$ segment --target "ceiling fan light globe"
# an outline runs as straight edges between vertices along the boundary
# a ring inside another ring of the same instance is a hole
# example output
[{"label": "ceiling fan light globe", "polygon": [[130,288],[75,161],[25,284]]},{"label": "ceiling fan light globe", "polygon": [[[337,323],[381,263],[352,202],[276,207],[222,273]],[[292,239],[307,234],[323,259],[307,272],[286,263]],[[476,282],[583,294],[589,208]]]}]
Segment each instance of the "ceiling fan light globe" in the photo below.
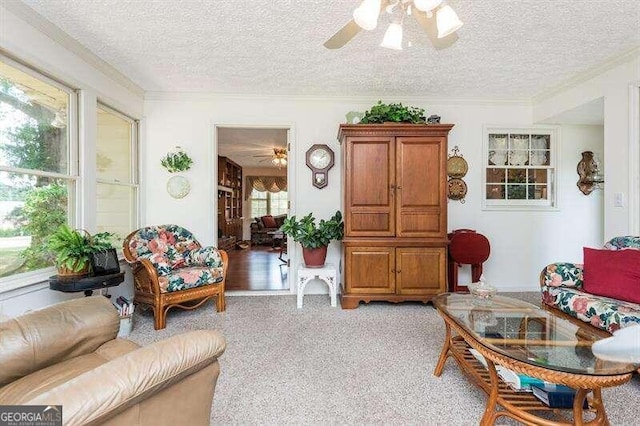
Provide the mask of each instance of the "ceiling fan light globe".
[{"label": "ceiling fan light globe", "polygon": [[354,20],[358,26],[360,26],[362,29],[370,31],[376,28],[381,6],[381,0],[364,0],[358,8],[354,10],[353,15]]},{"label": "ceiling fan light globe", "polygon": [[464,24],[458,17],[454,10],[448,5],[444,5],[437,10],[436,15],[436,19],[438,31],[438,38],[443,38],[451,34],[461,28]]},{"label": "ceiling fan light globe", "polygon": [[425,12],[431,11],[437,7],[441,4],[443,0],[414,0],[414,6],[419,10]]},{"label": "ceiling fan light globe", "polygon": [[403,50],[402,46],[403,30],[401,24],[395,23],[391,23],[387,29],[384,36],[380,47],[388,48],[395,50]]}]

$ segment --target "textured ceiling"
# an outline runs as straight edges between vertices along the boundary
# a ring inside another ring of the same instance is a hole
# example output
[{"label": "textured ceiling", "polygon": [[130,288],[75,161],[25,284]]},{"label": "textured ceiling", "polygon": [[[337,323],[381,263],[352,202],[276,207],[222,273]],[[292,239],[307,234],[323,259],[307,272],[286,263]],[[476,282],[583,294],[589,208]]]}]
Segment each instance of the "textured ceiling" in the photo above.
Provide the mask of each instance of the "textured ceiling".
[{"label": "textured ceiling", "polygon": [[288,129],[260,128],[226,128],[222,127],[217,129],[218,149],[218,154],[229,158],[243,167],[273,167],[270,161],[274,153],[274,147],[286,148],[288,137]]},{"label": "textured ceiling", "polygon": [[362,31],[341,50],[328,50],[321,45],[349,19],[359,0],[135,0],[24,0],[27,4],[147,91],[217,92],[238,94],[297,95],[414,96],[507,99],[531,98],[594,66],[640,45],[640,1],[633,0],[448,0],[465,25],[458,33],[459,41],[449,49],[437,51],[432,48],[426,36],[411,17],[405,19],[405,37],[412,40],[414,46],[400,52],[378,47],[387,25],[381,25],[371,32]]}]

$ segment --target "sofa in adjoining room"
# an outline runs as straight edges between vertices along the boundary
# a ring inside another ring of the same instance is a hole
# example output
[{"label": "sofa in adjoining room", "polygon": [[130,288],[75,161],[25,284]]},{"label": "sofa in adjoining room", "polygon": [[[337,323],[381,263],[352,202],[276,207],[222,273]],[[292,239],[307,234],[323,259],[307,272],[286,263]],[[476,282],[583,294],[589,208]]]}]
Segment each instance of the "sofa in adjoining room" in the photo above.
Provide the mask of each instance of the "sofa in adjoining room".
[{"label": "sofa in adjoining room", "polygon": [[606,331],[612,333],[620,328],[640,322],[640,236],[623,236],[614,238],[606,243],[603,250],[584,248],[583,264],[561,262],[548,265],[542,270],[540,277],[543,304],[556,309]]},{"label": "sofa in adjoining room", "polygon": [[200,330],[179,334],[143,347],[129,340],[118,338],[120,319],[118,312],[105,296],[92,296],[59,303],[0,323],[0,405],[62,405],[62,423],[66,425],[104,424],[115,425],[174,425],[179,424],[200,425],[209,424],[214,392],[220,369],[218,358],[225,351],[226,341],[220,332],[212,330]]},{"label": "sofa in adjoining room", "polygon": [[285,214],[276,216],[268,215],[254,218],[254,221],[250,223],[251,237],[251,241],[253,245],[273,244],[273,234],[270,233],[277,231],[282,225],[287,216]]}]

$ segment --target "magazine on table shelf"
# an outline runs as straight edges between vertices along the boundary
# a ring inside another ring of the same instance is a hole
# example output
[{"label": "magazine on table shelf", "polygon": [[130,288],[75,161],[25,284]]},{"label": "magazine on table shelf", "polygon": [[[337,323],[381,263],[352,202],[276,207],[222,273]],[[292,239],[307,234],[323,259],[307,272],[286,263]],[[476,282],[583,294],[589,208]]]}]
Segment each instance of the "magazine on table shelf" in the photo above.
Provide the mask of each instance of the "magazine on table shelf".
[{"label": "magazine on table shelf", "polygon": [[[532,388],[533,395],[545,404],[551,408],[572,408],[575,398],[576,390],[566,386],[558,384],[545,384],[543,385],[533,385]],[[588,408],[588,403],[586,399],[584,401],[583,408]]]},{"label": "magazine on table shelf", "polygon": [[[515,391],[522,392],[532,392],[532,385],[536,385],[543,386],[550,383],[537,378],[515,372],[503,366],[496,364],[495,367],[497,372],[501,379]],[[476,350],[472,348],[469,348],[469,352],[487,369],[487,363],[483,356]]]}]

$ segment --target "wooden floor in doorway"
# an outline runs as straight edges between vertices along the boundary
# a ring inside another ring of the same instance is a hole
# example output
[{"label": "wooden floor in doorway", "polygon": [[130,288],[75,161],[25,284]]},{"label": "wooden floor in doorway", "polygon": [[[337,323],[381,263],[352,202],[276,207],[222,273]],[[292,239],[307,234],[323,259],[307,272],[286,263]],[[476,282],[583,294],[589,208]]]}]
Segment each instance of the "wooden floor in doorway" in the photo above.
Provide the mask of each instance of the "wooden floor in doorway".
[{"label": "wooden floor in doorway", "polygon": [[280,250],[269,246],[252,246],[251,248],[243,250],[232,250],[228,252],[229,258],[229,267],[227,275],[226,290],[231,291],[261,291],[288,290],[289,288],[287,280],[288,268],[279,258]]}]

